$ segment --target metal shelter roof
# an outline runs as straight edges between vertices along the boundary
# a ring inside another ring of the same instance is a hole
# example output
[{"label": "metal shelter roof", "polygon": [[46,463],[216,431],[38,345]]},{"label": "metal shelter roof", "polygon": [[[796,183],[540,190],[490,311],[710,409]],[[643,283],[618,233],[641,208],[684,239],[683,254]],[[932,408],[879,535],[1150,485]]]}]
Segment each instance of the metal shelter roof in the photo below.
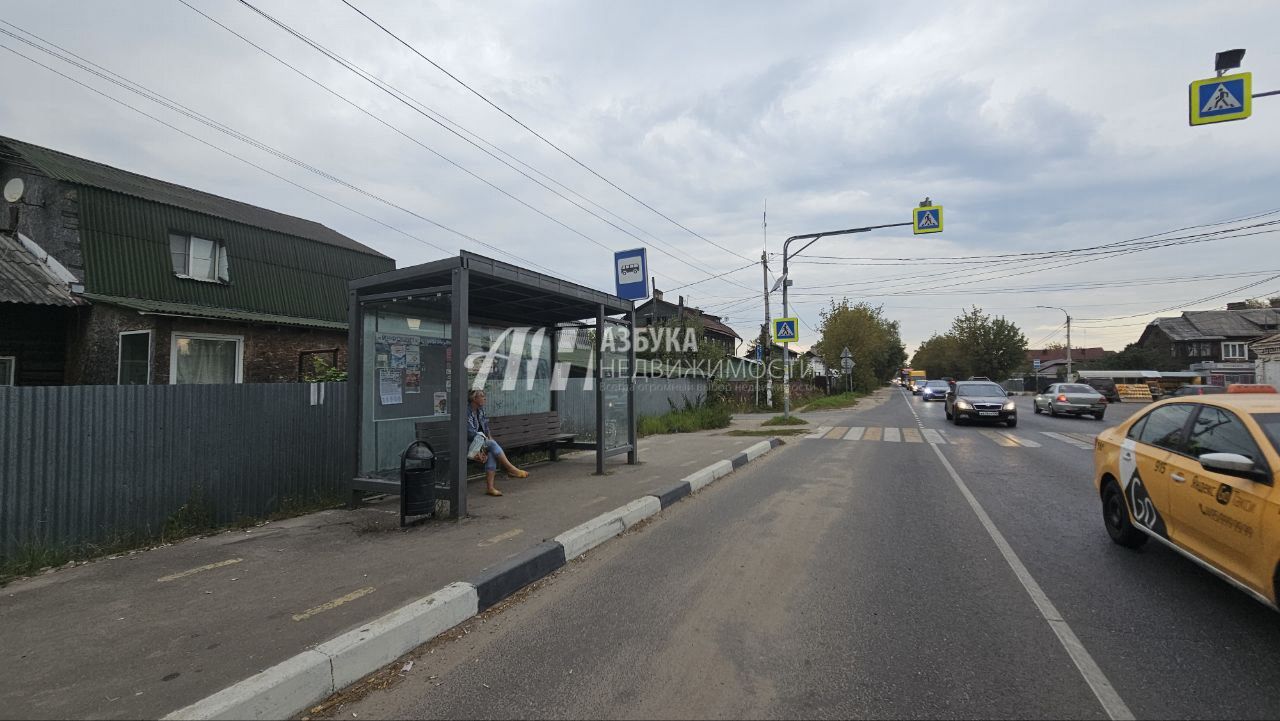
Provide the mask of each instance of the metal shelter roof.
[{"label": "metal shelter roof", "polygon": [[371,296],[410,297],[417,291],[451,285],[453,270],[465,268],[469,271],[469,304],[472,317],[539,326],[595,318],[599,306],[603,305],[607,316],[629,313],[634,309],[634,302],[616,296],[470,252],[462,251],[458,256],[400,269],[352,281],[349,287],[365,300]]}]

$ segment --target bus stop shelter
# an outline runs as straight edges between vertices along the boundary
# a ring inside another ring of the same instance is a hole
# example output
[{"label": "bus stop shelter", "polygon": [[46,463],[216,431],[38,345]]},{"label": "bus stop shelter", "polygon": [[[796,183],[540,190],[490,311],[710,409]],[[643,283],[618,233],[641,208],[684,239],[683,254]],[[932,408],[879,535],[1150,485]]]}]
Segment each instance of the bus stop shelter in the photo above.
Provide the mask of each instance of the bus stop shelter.
[{"label": "bus stop shelter", "polygon": [[401,455],[414,440],[430,441],[435,453],[435,499],[448,505],[447,515],[455,518],[467,515],[467,392],[474,387],[486,390],[489,418],[520,415],[557,422],[561,406],[572,406],[576,428],[588,427],[568,446],[596,450],[596,473],[603,474],[607,457],[626,454],[628,463],[636,463],[634,302],[494,259],[463,251],[458,256],[355,280],[349,284],[348,381],[352,390],[357,465],[352,476],[353,500],[366,492],[400,493]]}]

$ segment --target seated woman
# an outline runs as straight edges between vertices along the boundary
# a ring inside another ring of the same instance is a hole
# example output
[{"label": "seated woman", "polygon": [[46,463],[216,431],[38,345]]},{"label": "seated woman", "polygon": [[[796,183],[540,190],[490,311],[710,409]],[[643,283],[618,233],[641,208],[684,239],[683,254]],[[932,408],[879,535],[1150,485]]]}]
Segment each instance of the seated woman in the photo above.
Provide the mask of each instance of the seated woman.
[{"label": "seated woman", "polygon": [[482,456],[486,472],[486,494],[492,496],[503,496],[502,492],[496,488],[494,483],[497,468],[500,463],[508,476],[514,478],[526,478],[529,473],[516,467],[509,461],[500,445],[491,437],[489,422],[484,409],[486,398],[484,391],[472,389],[468,395],[469,402],[468,419],[468,442],[472,442],[478,433],[483,433],[487,439],[486,446]]}]

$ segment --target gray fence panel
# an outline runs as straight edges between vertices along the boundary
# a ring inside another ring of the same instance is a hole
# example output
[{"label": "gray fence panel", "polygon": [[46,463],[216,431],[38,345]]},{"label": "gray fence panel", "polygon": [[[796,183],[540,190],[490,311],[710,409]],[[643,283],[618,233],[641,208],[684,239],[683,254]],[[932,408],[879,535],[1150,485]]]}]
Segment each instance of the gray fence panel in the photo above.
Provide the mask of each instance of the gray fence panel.
[{"label": "gray fence panel", "polygon": [[[677,409],[683,409],[686,402],[696,405],[705,400],[709,385],[708,378],[654,378],[638,377],[636,383],[635,401],[637,417],[662,415],[670,411],[673,405]],[[589,442],[595,439],[595,408],[594,391],[584,390],[585,378],[572,378],[567,381],[566,389],[558,394],[558,408],[561,418],[561,426],[564,431],[578,434],[580,440]]]},{"label": "gray fence panel", "polygon": [[266,515],[289,503],[340,497],[348,486],[355,451],[345,383],[285,384],[26,387],[0,387],[0,556],[10,556],[25,546],[61,547],[109,543],[126,536],[154,536],[185,505],[221,524]]}]

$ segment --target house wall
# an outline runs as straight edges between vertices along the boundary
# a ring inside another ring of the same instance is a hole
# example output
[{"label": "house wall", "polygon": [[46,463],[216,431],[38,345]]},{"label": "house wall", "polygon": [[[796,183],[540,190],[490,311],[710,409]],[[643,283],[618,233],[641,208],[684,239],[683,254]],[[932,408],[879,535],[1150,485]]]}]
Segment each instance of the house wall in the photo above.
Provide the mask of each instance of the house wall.
[{"label": "house wall", "polygon": [[69,336],[76,321],[77,309],[64,307],[5,303],[0,305],[0,356],[13,356],[15,360],[14,384],[22,386],[55,386],[64,384],[67,370],[65,360]]},{"label": "house wall", "polygon": [[346,369],[346,332],[341,330],[314,329],[149,315],[104,304],[96,304],[80,326],[69,357],[69,365],[74,368],[74,375],[69,374],[69,383],[108,385],[115,384],[118,378],[119,334],[124,331],[152,330],[151,384],[166,384],[170,382],[170,365],[173,333],[205,334],[239,336],[243,338],[243,383],[298,382],[299,354],[304,351],[338,348],[338,368]]},{"label": "house wall", "polygon": [[9,231],[16,230],[36,243],[75,275],[79,281],[83,281],[85,269],[79,230],[80,226],[80,201],[76,187],[25,171],[11,164],[0,165],[0,185],[13,178],[23,179],[26,189],[20,203],[10,203],[0,198],[3,208],[0,212],[0,229]]}]

